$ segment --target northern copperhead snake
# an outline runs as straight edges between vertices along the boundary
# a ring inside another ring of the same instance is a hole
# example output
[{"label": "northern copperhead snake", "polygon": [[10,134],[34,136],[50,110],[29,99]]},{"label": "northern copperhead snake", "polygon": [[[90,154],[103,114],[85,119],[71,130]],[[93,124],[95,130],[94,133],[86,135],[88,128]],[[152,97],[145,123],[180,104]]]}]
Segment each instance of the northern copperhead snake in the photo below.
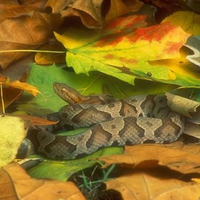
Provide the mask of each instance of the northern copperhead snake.
[{"label": "northern copperhead snake", "polygon": [[41,131],[37,134],[38,146],[37,151],[49,158],[60,159],[72,159],[85,156],[105,147],[112,146],[119,146],[139,144],[148,141],[153,141],[157,143],[171,142],[176,140],[183,132],[184,128],[184,119],[177,113],[171,111],[167,105],[167,101],[165,96],[145,95],[140,95],[120,100],[114,98],[106,95],[99,95],[86,97],[64,84],[54,83],[54,91],[62,98],[70,104],[61,108],[57,114],[61,125],[63,128],[66,124],[76,127],[90,127],[85,131],[77,135],[67,136],[59,136],[46,131]]}]

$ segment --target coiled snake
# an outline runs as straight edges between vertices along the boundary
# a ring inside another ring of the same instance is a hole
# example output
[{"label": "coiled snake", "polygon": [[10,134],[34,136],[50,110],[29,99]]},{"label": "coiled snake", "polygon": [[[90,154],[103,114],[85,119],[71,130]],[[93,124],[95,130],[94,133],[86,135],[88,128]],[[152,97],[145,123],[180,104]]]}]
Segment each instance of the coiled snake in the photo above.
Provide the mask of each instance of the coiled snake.
[{"label": "coiled snake", "polygon": [[61,125],[63,127],[67,124],[76,128],[81,127],[89,127],[87,130],[80,134],[67,136],[59,136],[47,131],[40,131],[37,135],[38,145],[37,149],[39,153],[54,159],[72,159],[85,156],[105,147],[114,146],[134,145],[149,141],[152,141],[156,143],[170,142],[174,141],[183,133],[184,125],[184,119],[177,113],[171,111],[167,105],[167,101],[165,96],[145,95],[140,95],[120,100],[114,98],[106,95],[99,95],[86,97],[64,84],[58,83],[54,83],[54,90],[58,95],[70,104],[61,108],[57,114]]}]

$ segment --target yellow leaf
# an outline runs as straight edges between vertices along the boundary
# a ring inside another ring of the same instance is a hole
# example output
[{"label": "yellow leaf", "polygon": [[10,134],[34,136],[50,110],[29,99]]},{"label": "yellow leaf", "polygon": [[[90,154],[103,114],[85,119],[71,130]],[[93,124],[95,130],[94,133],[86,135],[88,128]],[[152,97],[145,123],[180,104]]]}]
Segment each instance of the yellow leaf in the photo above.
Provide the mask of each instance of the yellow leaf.
[{"label": "yellow leaf", "polygon": [[186,32],[195,35],[199,35],[200,33],[200,25],[199,27],[200,19],[200,15],[193,13],[195,12],[183,11],[181,11],[177,12],[164,19],[163,23],[167,21],[174,25],[179,26]]},{"label": "yellow leaf", "polygon": [[8,116],[1,115],[0,118],[0,138],[1,136],[0,145],[0,167],[5,165],[11,162],[15,157],[17,153],[19,147],[24,137],[26,136],[27,128],[25,123],[21,118]]}]

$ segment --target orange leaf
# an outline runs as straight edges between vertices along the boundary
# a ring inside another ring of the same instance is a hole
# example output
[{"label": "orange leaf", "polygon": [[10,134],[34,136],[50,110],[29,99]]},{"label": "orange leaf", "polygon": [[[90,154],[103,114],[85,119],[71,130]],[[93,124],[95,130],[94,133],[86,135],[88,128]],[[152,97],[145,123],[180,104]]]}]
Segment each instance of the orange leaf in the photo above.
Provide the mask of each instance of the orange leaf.
[{"label": "orange leaf", "polygon": [[38,89],[37,88],[26,83],[23,83],[17,80],[15,81],[13,81],[9,83],[4,83],[4,85],[19,89],[23,90],[33,95],[34,96],[35,96],[39,93],[40,93]]}]

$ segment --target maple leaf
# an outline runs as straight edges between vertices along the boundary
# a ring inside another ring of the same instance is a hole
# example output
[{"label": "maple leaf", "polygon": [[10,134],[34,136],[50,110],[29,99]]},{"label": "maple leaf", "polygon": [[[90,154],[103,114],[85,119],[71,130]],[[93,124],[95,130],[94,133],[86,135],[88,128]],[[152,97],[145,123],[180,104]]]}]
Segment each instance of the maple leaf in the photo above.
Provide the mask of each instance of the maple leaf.
[{"label": "maple leaf", "polygon": [[[186,32],[191,33],[193,35],[199,35],[200,31],[200,27],[199,25],[200,19],[200,15],[193,13],[195,12],[183,11],[178,11],[180,12],[176,12],[169,16],[164,19],[163,22],[165,22],[167,21],[174,25],[179,26]],[[192,27],[191,25],[192,23]]]},{"label": "maple leaf", "polygon": [[153,79],[158,81],[176,80],[176,74],[165,66],[163,65],[155,66],[149,61],[153,61],[176,58],[180,57],[179,51],[180,47],[184,44],[189,36],[189,34],[184,32],[180,27],[172,25],[168,22],[149,27],[143,28],[146,24],[145,20],[145,16],[134,15],[126,17],[119,18],[109,23],[101,30],[97,30],[93,31],[89,30],[71,29],[62,35],[55,33],[56,38],[67,48],[66,61],[69,67],[73,67],[76,73],[83,73],[87,74],[91,71],[98,71],[115,77],[131,84],[134,84],[134,80],[136,77],[149,80]]}]

